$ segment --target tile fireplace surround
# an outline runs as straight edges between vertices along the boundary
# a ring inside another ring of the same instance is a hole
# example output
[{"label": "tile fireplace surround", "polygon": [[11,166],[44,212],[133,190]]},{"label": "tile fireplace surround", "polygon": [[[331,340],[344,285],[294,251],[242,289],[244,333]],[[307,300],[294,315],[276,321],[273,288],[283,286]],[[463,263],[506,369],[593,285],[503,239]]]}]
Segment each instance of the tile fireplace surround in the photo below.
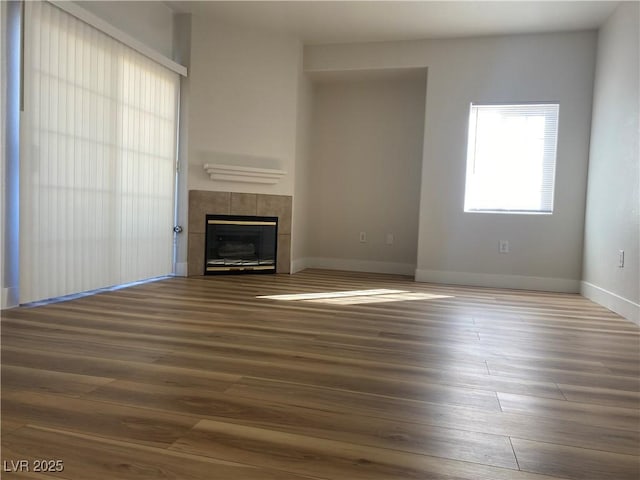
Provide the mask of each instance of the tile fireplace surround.
[{"label": "tile fireplace surround", "polygon": [[188,276],[195,276],[204,275],[205,223],[205,218],[207,214],[278,216],[278,244],[276,273],[290,273],[291,261],[291,234],[292,200],[290,196],[190,190],[189,194],[188,229]]}]

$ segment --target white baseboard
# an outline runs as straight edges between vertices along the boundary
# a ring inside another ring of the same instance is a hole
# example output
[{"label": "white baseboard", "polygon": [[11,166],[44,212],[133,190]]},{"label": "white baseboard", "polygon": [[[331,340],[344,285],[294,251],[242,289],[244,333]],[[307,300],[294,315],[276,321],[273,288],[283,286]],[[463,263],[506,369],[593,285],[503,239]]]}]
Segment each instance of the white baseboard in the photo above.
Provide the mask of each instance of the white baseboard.
[{"label": "white baseboard", "polygon": [[415,272],[415,280],[419,282],[460,285],[500,288],[570,293],[578,293],[580,290],[580,280],[568,279],[501,274],[487,274],[464,272],[440,271],[435,270],[417,269]]},{"label": "white baseboard", "polygon": [[175,276],[186,277],[187,275],[188,267],[188,263],[186,262],[180,262],[175,264],[175,269],[174,274]]},{"label": "white baseboard", "polygon": [[306,258],[300,258],[302,259],[298,259],[292,260],[291,265],[291,273],[294,274],[303,270],[307,268],[310,268],[308,264],[308,259]]},{"label": "white baseboard", "polygon": [[333,270],[337,270],[361,272],[393,274],[413,276],[415,269],[415,265],[402,263],[377,261],[316,257],[303,258],[298,262],[304,262],[305,268],[315,268]]},{"label": "white baseboard", "polygon": [[10,287],[8,288],[2,288],[1,292],[0,305],[0,309],[7,309],[15,307],[19,305],[18,295],[18,291],[17,287]]},{"label": "white baseboard", "polygon": [[614,293],[585,281],[581,281],[581,286],[580,293],[585,297],[620,315],[625,318],[640,326],[640,304],[634,302]]}]

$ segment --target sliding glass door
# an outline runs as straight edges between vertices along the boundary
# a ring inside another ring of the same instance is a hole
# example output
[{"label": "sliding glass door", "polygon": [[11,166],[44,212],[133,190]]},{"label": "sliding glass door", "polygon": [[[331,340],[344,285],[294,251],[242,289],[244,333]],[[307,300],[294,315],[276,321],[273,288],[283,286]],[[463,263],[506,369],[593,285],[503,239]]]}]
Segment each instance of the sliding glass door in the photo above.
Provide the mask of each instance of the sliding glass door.
[{"label": "sliding glass door", "polygon": [[47,2],[26,2],[25,58],[25,103],[20,181],[20,302],[25,303],[170,274],[172,270],[177,113],[179,77],[173,72]]}]

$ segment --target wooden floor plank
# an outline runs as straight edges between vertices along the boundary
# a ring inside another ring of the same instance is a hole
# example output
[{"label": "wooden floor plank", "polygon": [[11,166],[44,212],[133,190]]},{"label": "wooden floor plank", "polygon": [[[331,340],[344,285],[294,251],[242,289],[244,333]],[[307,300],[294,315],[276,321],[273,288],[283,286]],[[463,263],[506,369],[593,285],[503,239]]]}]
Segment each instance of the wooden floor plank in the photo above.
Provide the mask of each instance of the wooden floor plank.
[{"label": "wooden floor plank", "polygon": [[171,412],[160,412],[126,406],[47,394],[35,393],[3,388],[2,397],[2,413],[15,421],[30,425],[37,425],[84,433],[100,432],[100,436],[122,439],[154,446],[168,446],[191,428],[198,422],[198,418]]},{"label": "wooden floor plank", "polygon": [[48,370],[28,368],[3,364],[1,370],[2,387],[6,388],[34,390],[43,393],[56,393],[78,397],[114,380],[113,378],[98,377],[85,375],[81,375],[59,372]]},{"label": "wooden floor plank", "polygon": [[403,478],[433,478],[465,480],[506,480],[543,479],[516,470],[499,468],[391,450],[293,434],[208,420],[203,420],[184,437],[177,441],[170,449],[195,454],[216,456],[244,463],[249,463],[267,468],[280,469],[303,475],[319,475],[326,478],[339,479],[349,478],[353,480]]},{"label": "wooden floor plank", "polygon": [[294,363],[286,366],[265,362],[229,359],[224,357],[196,354],[170,354],[158,360],[158,364],[196,370],[204,370],[214,368],[224,373],[280,380],[285,380],[310,385],[320,385],[329,388],[380,394],[432,402],[472,406],[498,412],[499,406],[495,393],[487,390],[451,386],[418,381],[398,380],[376,374],[371,369],[367,375],[359,369],[332,366],[320,363],[313,366],[299,366]]},{"label": "wooden floor plank", "polygon": [[536,478],[516,470],[495,468],[451,460],[439,459],[432,457],[329,440],[208,420],[203,420],[186,436],[177,441],[170,449],[194,454],[209,455],[212,451],[239,462],[280,469],[303,475],[320,475],[327,478],[375,479],[388,478],[429,478],[436,475],[443,479],[514,479]]},{"label": "wooden floor plank", "polygon": [[603,373],[583,372],[572,372],[563,370],[532,368],[523,368],[489,360],[487,362],[489,370],[492,374],[532,380],[559,383],[565,383],[582,386],[614,389],[623,391],[640,392],[640,378],[636,378],[632,376],[626,376]]},{"label": "wooden floor plank", "polygon": [[570,420],[585,424],[617,429],[625,429],[636,431],[640,428],[640,410],[617,407],[608,407],[570,401],[561,401],[528,396],[510,394],[498,392],[498,397],[502,411],[507,412],[525,414],[540,417]]},{"label": "wooden floor plank", "polygon": [[[2,459],[51,457],[65,459],[65,477],[41,474],[36,478],[102,479],[182,478],[187,479],[407,479],[474,480],[635,479],[640,443],[640,328],[578,295],[415,283],[405,276],[308,270],[298,274],[173,278],[46,305],[22,307],[1,312]],[[359,291],[358,298],[277,300],[267,295],[349,292]],[[392,296],[363,295],[361,290],[397,289]],[[35,478],[33,472],[2,475],[18,478]]]},{"label": "wooden floor plank", "polygon": [[513,436],[545,442],[556,443],[634,455],[638,453],[640,442],[640,430],[625,430],[593,426],[564,419],[550,418],[532,415],[524,415],[501,412],[492,412],[452,405],[444,405],[363,393],[333,390],[290,383],[247,378],[242,380],[228,389],[226,393],[251,398],[258,403],[271,402],[346,413],[353,412],[368,416],[418,424],[487,433],[503,436]]},{"label": "wooden floor plank", "polygon": [[71,354],[66,353],[63,349],[56,350],[54,343],[46,350],[29,350],[3,345],[2,354],[2,364],[37,369],[89,376],[119,379],[138,380],[147,383],[152,383],[198,387],[217,390],[224,389],[234,382],[239,380],[242,376],[209,370],[192,370],[164,365],[119,360],[115,358],[101,358]]},{"label": "wooden floor plank", "polygon": [[627,455],[583,449],[554,444],[543,443],[520,439],[512,438],[512,442],[521,469],[525,471],[534,472],[552,476],[580,480],[637,480],[640,476],[640,463],[637,456]]},{"label": "wooden floor plank", "polygon": [[0,432],[5,435],[16,430],[25,426],[25,423],[15,420],[11,420],[6,418],[6,416],[2,416],[1,423]]},{"label": "wooden floor plank", "polygon": [[61,474],[44,475],[32,472],[26,477],[16,474],[5,474],[2,478],[62,478],[70,480],[157,480],[161,478],[187,480],[300,480],[320,477],[304,477],[280,471],[261,469],[246,465],[218,460],[205,456],[195,456],[165,449],[148,447],[134,443],[106,439],[64,431],[28,426],[2,438],[2,459],[25,459],[31,463],[37,459],[58,459],[63,461],[64,469]]},{"label": "wooden floor plank", "polygon": [[596,405],[615,406],[626,408],[640,409],[640,393],[595,387],[588,387],[566,384],[558,384],[558,386],[567,400],[572,401]]},{"label": "wooden floor plank", "polygon": [[[460,460],[517,469],[517,465],[508,437],[448,428],[364,416],[351,413],[347,414],[264,401],[259,403],[249,398],[192,389],[180,389],[145,385],[129,382],[113,382],[90,393],[85,397],[116,403],[183,413],[188,415],[291,433],[296,433],[311,437],[323,438]],[[336,425],[341,425],[340,430],[335,429]]]}]

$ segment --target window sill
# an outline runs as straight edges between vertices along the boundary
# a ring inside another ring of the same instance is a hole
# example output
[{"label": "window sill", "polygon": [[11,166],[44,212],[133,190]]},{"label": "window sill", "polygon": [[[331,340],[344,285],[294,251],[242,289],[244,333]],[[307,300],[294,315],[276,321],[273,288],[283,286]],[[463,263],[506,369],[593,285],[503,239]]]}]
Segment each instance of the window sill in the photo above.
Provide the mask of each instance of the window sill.
[{"label": "window sill", "polygon": [[464,213],[481,214],[488,214],[511,215],[533,215],[537,216],[540,215],[545,216],[549,216],[553,215],[553,212],[533,211],[522,211],[512,210],[514,211],[506,210],[464,210]]}]

